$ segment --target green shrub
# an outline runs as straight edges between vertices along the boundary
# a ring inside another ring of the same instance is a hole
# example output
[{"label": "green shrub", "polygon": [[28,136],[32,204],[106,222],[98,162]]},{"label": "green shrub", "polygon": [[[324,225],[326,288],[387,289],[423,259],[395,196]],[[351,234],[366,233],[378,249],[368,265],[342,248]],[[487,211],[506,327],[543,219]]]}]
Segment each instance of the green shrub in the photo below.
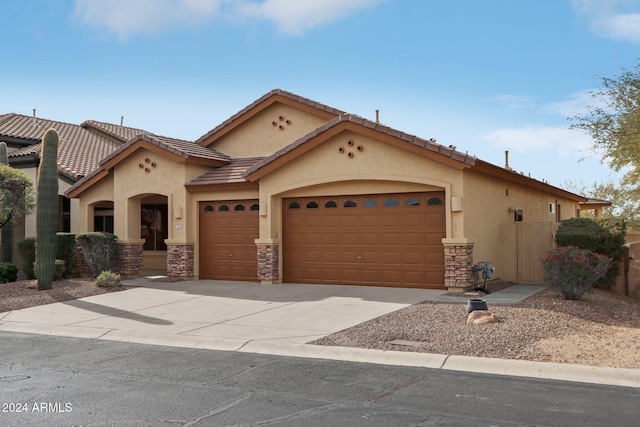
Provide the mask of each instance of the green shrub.
[{"label": "green shrub", "polygon": [[565,299],[580,300],[587,293],[592,291],[594,283],[606,273],[611,260],[607,257],[588,250],[569,246],[555,248],[548,251],[546,256],[543,260],[543,265],[545,273],[545,282],[562,293]]},{"label": "green shrub", "polygon": [[[63,279],[65,276],[66,267],[65,266],[66,262],[65,261],[60,259],[56,259],[55,262],[55,267],[53,276],[53,280],[55,281]],[[33,265],[33,269],[36,278],[38,277],[37,264],[38,263],[34,263]]]},{"label": "green shrub", "polygon": [[121,276],[110,271],[102,271],[96,279],[96,285],[100,287],[114,287],[121,286]]},{"label": "green shrub", "polygon": [[76,239],[82,250],[84,258],[92,273],[92,277],[97,277],[101,272],[115,270],[119,262],[119,247],[116,241],[117,235],[94,232],[92,233],[86,233],[77,235]]},{"label": "green shrub", "polygon": [[0,283],[14,282],[17,278],[18,271],[18,267],[11,263],[0,263]]},{"label": "green shrub", "polygon": [[596,283],[596,287],[609,288],[614,285],[620,272],[621,265],[624,249],[626,230],[626,224],[621,222],[602,220],[595,220],[587,218],[573,218],[562,221],[558,229],[556,236],[556,242],[558,246],[570,246],[582,248],[608,257],[611,261],[606,274]]},{"label": "green shrub", "polygon": [[65,261],[65,268],[64,277],[75,277],[78,275],[77,270],[76,247],[76,235],[73,233],[57,233],[57,251],[56,258]]},{"label": "green shrub", "polygon": [[18,250],[20,254],[22,261],[21,269],[24,273],[25,279],[35,279],[36,277],[34,269],[35,257],[36,257],[35,244],[35,238],[30,237],[20,240],[18,243]]}]

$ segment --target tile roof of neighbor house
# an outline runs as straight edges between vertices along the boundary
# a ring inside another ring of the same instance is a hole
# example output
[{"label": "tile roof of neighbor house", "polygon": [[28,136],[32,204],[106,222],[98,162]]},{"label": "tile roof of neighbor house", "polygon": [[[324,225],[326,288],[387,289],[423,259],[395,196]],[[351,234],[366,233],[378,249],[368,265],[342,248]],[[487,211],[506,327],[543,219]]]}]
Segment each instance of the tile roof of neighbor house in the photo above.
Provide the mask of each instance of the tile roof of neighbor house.
[{"label": "tile roof of neighbor house", "polygon": [[[148,132],[144,130],[94,121],[85,121],[81,126],[35,117],[11,113],[0,116],[0,141],[3,136],[32,142],[31,144],[11,152],[8,157],[18,159],[22,157],[32,156],[36,158],[40,158],[41,146],[40,141],[45,131],[51,128],[55,128],[59,136],[58,159],[58,168],[60,172],[74,179],[79,179],[87,175],[97,167],[100,160],[115,150],[133,136]],[[109,135],[114,139],[108,138],[96,132],[91,131],[91,127]]]},{"label": "tile roof of neighbor house", "polygon": [[198,177],[186,184],[189,187],[223,184],[242,183],[247,181],[242,176],[245,171],[263,159],[262,157],[258,157],[254,158],[244,158],[232,159],[230,163],[212,170]]},{"label": "tile roof of neighbor house", "polygon": [[101,122],[93,120],[87,120],[80,124],[80,126],[88,129],[92,128],[105,133],[113,137],[122,141],[123,143],[128,141],[138,135],[145,134],[150,134],[150,132],[140,129],[123,126],[110,123]]},{"label": "tile roof of neighbor house", "polygon": [[467,154],[459,152],[452,148],[437,144],[434,139],[428,140],[402,132],[376,122],[371,121],[355,115],[349,114],[342,114],[314,130],[308,134],[289,145],[271,155],[256,163],[244,172],[243,177],[247,176],[274,161],[304,144],[318,135],[342,123],[354,123],[387,135],[398,138],[408,143],[432,152],[437,153],[472,166],[475,164],[476,158]]},{"label": "tile roof of neighbor house", "polygon": [[345,114],[347,113],[329,106],[297,95],[280,89],[274,89],[253,102],[196,140],[195,142],[199,144],[240,118],[270,98],[276,96],[281,96],[314,108],[337,116],[338,115]]}]

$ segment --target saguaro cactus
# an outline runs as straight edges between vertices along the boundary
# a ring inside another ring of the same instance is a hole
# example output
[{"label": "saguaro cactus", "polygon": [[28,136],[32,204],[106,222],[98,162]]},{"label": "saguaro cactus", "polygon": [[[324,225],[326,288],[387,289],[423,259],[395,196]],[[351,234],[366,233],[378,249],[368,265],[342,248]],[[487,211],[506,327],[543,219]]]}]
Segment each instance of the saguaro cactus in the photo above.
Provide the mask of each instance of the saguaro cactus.
[{"label": "saguaro cactus", "polygon": [[58,184],[57,161],[58,135],[55,129],[48,129],[42,138],[41,151],[41,158],[37,181],[37,202],[36,209],[37,223],[36,252],[36,272],[39,290],[51,289],[54,276],[56,251],[56,236],[58,217]]},{"label": "saguaro cactus", "polygon": [[[0,231],[1,253],[1,259],[3,263],[12,263],[13,241],[13,226],[12,222],[8,222],[10,223],[5,224]],[[0,163],[8,165],[8,161],[7,146],[5,142],[0,142]]]}]

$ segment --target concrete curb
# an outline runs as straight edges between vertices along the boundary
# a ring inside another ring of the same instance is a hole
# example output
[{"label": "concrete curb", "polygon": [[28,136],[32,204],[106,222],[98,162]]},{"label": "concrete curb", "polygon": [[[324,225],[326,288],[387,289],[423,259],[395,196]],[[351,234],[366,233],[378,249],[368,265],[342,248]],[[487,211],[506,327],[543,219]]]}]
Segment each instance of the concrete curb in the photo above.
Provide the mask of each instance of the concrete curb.
[{"label": "concrete curb", "polygon": [[521,360],[513,360],[459,356],[451,355],[442,368],[449,370],[481,373],[557,380],[639,388],[640,386],[640,369],[629,369],[602,367],[544,362],[536,362]]},{"label": "concrete curb", "polygon": [[640,369],[627,369],[503,359],[481,358],[475,357],[343,347],[325,346],[268,341],[247,341],[239,339],[209,337],[117,330],[72,326],[22,324],[14,322],[0,322],[0,331],[72,337],[173,347],[260,354],[388,365],[419,367],[486,374],[522,377],[640,388]]}]

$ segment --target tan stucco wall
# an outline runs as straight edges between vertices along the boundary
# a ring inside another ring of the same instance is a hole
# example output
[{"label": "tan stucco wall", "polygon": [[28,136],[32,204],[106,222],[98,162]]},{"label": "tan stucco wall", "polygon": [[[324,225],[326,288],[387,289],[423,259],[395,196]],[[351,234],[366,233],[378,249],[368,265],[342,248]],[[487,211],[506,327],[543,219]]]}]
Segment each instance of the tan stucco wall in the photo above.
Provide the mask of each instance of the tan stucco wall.
[{"label": "tan stucco wall", "polygon": [[[408,152],[383,142],[348,131],[344,131],[287,164],[260,179],[260,203],[266,207],[267,215],[260,218],[260,243],[280,243],[282,235],[282,199],[288,197],[338,195],[427,191],[445,191],[445,198],[458,197],[463,195],[462,181],[463,176],[461,171]],[[463,220],[447,221],[447,238],[463,238]],[[446,207],[448,219],[452,216],[451,203],[447,203]],[[347,143],[350,139],[355,142],[353,149],[348,148]],[[351,159],[347,154],[350,150],[355,154]],[[360,145],[364,148],[361,152],[354,148]],[[340,147],[346,148],[344,154],[339,151]],[[284,271],[280,264],[280,272]]]},{"label": "tan stucco wall", "polygon": [[[218,140],[211,147],[234,158],[244,158],[268,156],[298,139],[325,123],[325,119],[316,116],[280,103],[275,103],[246,121],[231,132]],[[288,119],[291,124],[286,124]],[[277,126],[272,126],[274,121]],[[279,130],[281,125],[284,130]]]},{"label": "tan stucco wall", "polygon": [[[113,173],[109,173],[109,174],[96,183],[87,190],[82,193],[79,199],[79,218],[78,220],[80,233],[89,232],[94,230],[93,218],[94,214],[93,205],[100,202],[108,201],[113,202],[114,197],[113,186]],[[114,222],[116,219],[114,216]]]},{"label": "tan stucco wall", "polygon": [[[122,242],[135,241],[140,239],[140,200],[151,195],[159,195],[167,197],[169,221],[169,238],[167,243],[193,243],[195,233],[197,233],[197,223],[186,221],[190,199],[184,187],[185,183],[211,169],[211,167],[200,165],[187,165],[171,156],[168,157],[140,147],[128,157],[120,162],[104,177],[81,194],[80,199],[80,232],[93,230],[93,205],[99,202],[110,201],[114,202],[114,232]],[[147,167],[151,170],[148,173],[143,169]],[[155,167],[150,165],[155,162]],[[143,168],[138,167],[142,164]]]},{"label": "tan stucco wall", "polygon": [[561,219],[576,217],[577,202],[525,186],[468,170],[463,173],[465,178],[464,195],[464,235],[474,241],[474,262],[490,261],[497,270],[495,275],[504,280],[516,280],[516,251],[514,210],[519,209],[523,211],[523,222],[529,223],[542,222],[557,224],[557,214],[549,212],[549,203],[561,205]]}]

